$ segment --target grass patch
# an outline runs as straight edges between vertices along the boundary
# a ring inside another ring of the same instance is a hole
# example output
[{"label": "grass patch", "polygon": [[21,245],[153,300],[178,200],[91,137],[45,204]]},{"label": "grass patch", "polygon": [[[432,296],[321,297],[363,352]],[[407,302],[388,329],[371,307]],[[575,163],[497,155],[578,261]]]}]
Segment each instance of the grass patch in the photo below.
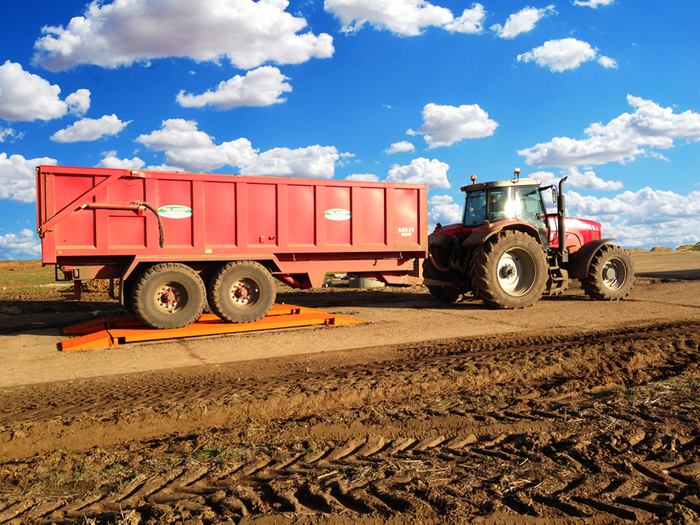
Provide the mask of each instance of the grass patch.
[{"label": "grass patch", "polygon": [[0,263],[0,291],[5,290],[30,290],[42,285],[55,283],[55,271],[53,266],[42,267],[40,261],[8,261]]}]

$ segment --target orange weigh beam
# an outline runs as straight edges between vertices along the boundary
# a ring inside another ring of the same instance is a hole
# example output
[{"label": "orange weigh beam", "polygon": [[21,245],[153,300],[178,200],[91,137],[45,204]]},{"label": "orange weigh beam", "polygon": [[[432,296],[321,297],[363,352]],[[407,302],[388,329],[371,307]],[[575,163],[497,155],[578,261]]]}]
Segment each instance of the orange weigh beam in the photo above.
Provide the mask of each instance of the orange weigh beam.
[{"label": "orange weigh beam", "polygon": [[[285,304],[281,306],[276,312],[254,323],[236,324],[223,322],[217,317],[202,319],[187,327],[168,330],[156,330],[145,327],[133,328],[118,328],[102,330],[61,342],[61,351],[67,351],[113,347],[123,343],[160,340],[209,335],[215,335],[307,326],[322,325],[331,326],[349,324],[363,323],[364,321],[348,317],[333,315],[323,311],[290,306]],[[280,313],[287,310],[292,313]]]},{"label": "orange weigh beam", "polygon": [[[98,318],[64,328],[63,333],[67,335],[86,333],[92,333],[97,331],[118,328],[143,327],[144,325],[134,316],[120,316],[118,317],[112,317]],[[272,309],[266,316],[287,315],[321,311],[308,308],[281,304],[283,305],[273,305]],[[218,322],[221,320],[214,314],[202,314],[195,322],[202,322],[213,321]]]}]

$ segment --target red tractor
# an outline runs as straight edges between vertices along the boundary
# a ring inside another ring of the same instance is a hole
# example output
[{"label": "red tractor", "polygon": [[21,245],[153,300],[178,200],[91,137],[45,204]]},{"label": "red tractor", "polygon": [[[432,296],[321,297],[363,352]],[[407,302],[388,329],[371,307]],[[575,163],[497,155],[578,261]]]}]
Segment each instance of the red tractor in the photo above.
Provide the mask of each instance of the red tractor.
[{"label": "red tractor", "polygon": [[[471,176],[472,184],[460,188],[467,194],[462,223],[443,226],[439,224],[428,239],[429,252],[423,266],[424,281],[433,296],[445,302],[455,302],[468,292],[491,307],[512,309],[532,306],[543,294],[557,295],[566,290],[570,279],[579,279],[586,294],[597,300],[621,300],[629,294],[634,276],[632,260],[621,247],[607,244],[614,239],[601,239],[601,224],[589,220],[566,218],[562,187],[566,177],[560,181],[558,191],[555,185],[542,187],[539,179],[519,178],[520,170],[516,168],[513,180],[479,183]],[[543,193],[550,188],[557,206],[557,214],[547,214]]]}]

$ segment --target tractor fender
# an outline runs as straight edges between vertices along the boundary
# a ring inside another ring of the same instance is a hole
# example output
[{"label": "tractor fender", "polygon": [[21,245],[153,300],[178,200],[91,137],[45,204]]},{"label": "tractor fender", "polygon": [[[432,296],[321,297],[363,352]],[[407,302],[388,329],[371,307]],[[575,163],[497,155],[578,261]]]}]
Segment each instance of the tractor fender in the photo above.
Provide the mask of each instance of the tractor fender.
[{"label": "tractor fender", "polygon": [[441,248],[447,249],[451,249],[454,243],[454,239],[451,235],[433,234],[428,235],[428,246],[437,246]]},{"label": "tractor fender", "polygon": [[592,240],[585,244],[579,249],[569,255],[569,260],[566,267],[569,273],[570,278],[580,279],[587,278],[588,270],[594,256],[602,246],[616,239],[614,238],[608,238],[604,239]]},{"label": "tractor fender", "polygon": [[514,220],[507,221],[498,221],[500,223],[490,224],[474,229],[468,237],[461,243],[464,247],[482,244],[494,235],[505,229],[512,230],[516,230],[530,235],[541,244],[538,232],[534,227],[526,223]]}]

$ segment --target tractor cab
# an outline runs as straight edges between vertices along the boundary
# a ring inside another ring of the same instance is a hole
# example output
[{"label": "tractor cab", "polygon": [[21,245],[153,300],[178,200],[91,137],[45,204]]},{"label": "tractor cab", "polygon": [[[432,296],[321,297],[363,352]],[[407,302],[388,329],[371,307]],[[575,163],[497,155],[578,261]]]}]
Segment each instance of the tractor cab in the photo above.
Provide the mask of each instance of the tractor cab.
[{"label": "tractor cab", "polygon": [[539,180],[529,178],[480,183],[476,183],[476,177],[472,176],[472,184],[460,188],[466,193],[466,197],[462,225],[466,229],[472,230],[486,226],[494,227],[499,221],[523,222],[528,224],[534,228],[543,245],[547,248],[550,235],[550,227],[547,218],[547,212],[541,192]]}]

